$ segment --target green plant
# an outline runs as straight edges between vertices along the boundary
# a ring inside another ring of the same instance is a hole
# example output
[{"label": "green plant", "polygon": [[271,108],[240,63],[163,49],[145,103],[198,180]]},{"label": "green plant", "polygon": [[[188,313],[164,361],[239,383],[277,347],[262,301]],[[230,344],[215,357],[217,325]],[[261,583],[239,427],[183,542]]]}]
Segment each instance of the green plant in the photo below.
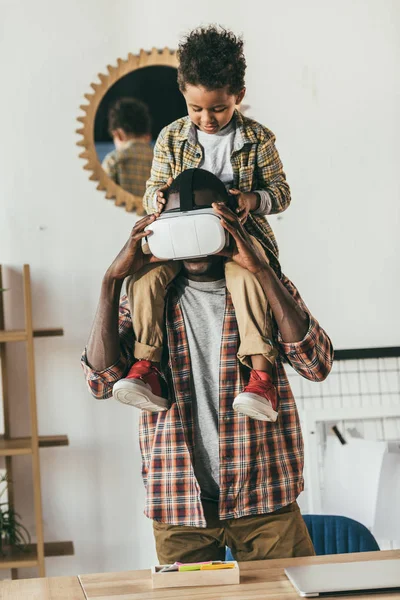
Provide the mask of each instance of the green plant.
[{"label": "green plant", "polygon": [[[21,518],[19,514],[15,512],[13,508],[9,506],[9,502],[0,502],[0,553],[4,553],[4,547],[17,547],[21,549],[24,549],[31,539],[29,532],[21,522]],[[3,475],[0,479],[0,485],[4,484],[0,494],[0,501],[7,489],[9,482],[7,475]]]}]

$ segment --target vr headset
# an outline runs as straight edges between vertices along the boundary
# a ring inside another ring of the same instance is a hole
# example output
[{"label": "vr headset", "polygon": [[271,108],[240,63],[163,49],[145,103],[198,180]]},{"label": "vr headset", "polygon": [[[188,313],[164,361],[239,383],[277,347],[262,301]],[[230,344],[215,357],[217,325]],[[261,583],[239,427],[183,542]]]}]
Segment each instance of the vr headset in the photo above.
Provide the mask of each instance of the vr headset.
[{"label": "vr headset", "polygon": [[178,260],[196,258],[216,254],[229,245],[229,235],[222,225],[220,218],[211,207],[212,202],[224,200],[230,205],[232,201],[222,182],[215,175],[205,170],[196,168],[183,171],[175,180],[168,193],[168,201],[173,207],[163,212],[158,219],[151,224],[152,234],[144,238],[143,251],[163,260]]}]

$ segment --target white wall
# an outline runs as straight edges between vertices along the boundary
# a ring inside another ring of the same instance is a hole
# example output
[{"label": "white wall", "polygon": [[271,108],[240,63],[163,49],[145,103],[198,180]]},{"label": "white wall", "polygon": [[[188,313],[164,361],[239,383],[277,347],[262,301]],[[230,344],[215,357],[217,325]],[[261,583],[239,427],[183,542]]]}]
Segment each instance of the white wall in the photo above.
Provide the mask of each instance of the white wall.
[{"label": "white wall", "polygon": [[[155,559],[150,524],[142,515],[143,502],[137,436],[137,413],[112,401],[96,402],[87,392],[79,364],[80,353],[86,341],[95,310],[102,274],[124,241],[135,219],[103,198],[88,179],[75,147],[78,107],[97,73],[129,52],[165,46],[176,47],[180,34],[201,23],[218,22],[245,36],[248,65],[247,79],[249,114],[273,129],[292,190],[293,204],[283,217],[272,221],[281,247],[282,264],[339,348],[399,344],[398,318],[399,182],[399,54],[400,4],[394,0],[281,1],[204,2],[192,8],[183,0],[168,3],[95,0],[55,2],[48,0],[0,0],[2,31],[0,42],[2,69],[0,169],[0,261],[7,266],[10,291],[6,294],[9,327],[18,326],[19,279],[15,273],[25,261],[31,264],[35,327],[64,326],[65,337],[35,341],[40,434],[68,433],[71,447],[41,451],[42,479],[46,540],[73,539],[76,551],[75,557],[47,560],[48,575],[148,567]],[[9,348],[14,435],[26,433],[25,378],[22,349]],[[24,521],[31,526],[29,460],[18,459],[15,479]]]}]

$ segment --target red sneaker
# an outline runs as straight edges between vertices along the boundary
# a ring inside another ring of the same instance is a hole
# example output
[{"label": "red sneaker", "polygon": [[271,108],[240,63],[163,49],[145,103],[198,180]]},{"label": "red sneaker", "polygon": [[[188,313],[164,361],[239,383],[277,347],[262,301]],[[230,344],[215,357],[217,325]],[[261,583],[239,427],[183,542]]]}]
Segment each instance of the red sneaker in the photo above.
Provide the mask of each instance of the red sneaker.
[{"label": "red sneaker", "polygon": [[151,361],[144,360],[140,360],[132,366],[126,378],[120,380],[115,383],[113,387],[113,397],[120,402],[134,406],[140,409],[152,412],[158,412],[167,410],[169,408],[167,384],[161,374]]},{"label": "red sneaker", "polygon": [[257,420],[276,422],[278,416],[277,407],[278,402],[276,389],[271,378],[267,373],[252,369],[249,382],[242,393],[237,396],[233,403],[233,409],[239,413],[246,415]]}]

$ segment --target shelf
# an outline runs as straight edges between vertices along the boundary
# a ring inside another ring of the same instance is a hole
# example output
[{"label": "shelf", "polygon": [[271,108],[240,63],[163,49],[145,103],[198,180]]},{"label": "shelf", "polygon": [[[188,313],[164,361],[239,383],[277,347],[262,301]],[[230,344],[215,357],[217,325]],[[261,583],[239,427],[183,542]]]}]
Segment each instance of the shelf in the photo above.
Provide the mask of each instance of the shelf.
[{"label": "shelf", "polygon": [[[64,542],[61,541],[57,542],[44,542],[44,553],[46,557],[51,557],[70,556],[74,555],[74,546],[72,541],[68,541]],[[33,548],[36,548],[35,544],[32,544]]]},{"label": "shelf", "polygon": [[[0,343],[9,342],[27,341],[27,334],[26,330],[14,330],[0,330]],[[37,338],[46,337],[63,336],[64,332],[62,328],[49,328],[47,329],[37,329],[33,331],[33,337]]]},{"label": "shelf", "polygon": [[[0,569],[7,569],[29,567],[33,567],[38,566],[37,549],[35,544],[29,544],[23,549],[13,549],[5,548],[0,554]],[[45,557],[70,556],[74,554],[74,549],[73,542],[68,541],[66,542],[49,542],[44,544],[44,551]]]},{"label": "shelf", "polygon": [[31,442],[31,438],[21,438],[5,439],[4,436],[0,436],[0,456],[10,456],[32,454]]},{"label": "shelf", "polygon": [[63,336],[64,332],[62,328],[49,328],[45,329],[35,329],[33,332],[33,337],[37,338],[44,337],[48,337]]},{"label": "shelf", "polygon": [[27,334],[25,330],[1,330],[0,333],[0,343],[5,342],[9,342],[26,341],[27,339]]},{"label": "shelf", "polygon": [[[32,445],[30,437],[5,439],[4,436],[0,436],[0,456],[7,456],[26,455],[32,453]],[[69,445],[68,435],[55,435],[53,436],[39,436],[39,447],[43,448],[48,447],[66,446]]]},{"label": "shelf", "polygon": [[69,440],[67,435],[54,435],[52,436],[39,436],[39,448],[46,447],[69,446]]}]

